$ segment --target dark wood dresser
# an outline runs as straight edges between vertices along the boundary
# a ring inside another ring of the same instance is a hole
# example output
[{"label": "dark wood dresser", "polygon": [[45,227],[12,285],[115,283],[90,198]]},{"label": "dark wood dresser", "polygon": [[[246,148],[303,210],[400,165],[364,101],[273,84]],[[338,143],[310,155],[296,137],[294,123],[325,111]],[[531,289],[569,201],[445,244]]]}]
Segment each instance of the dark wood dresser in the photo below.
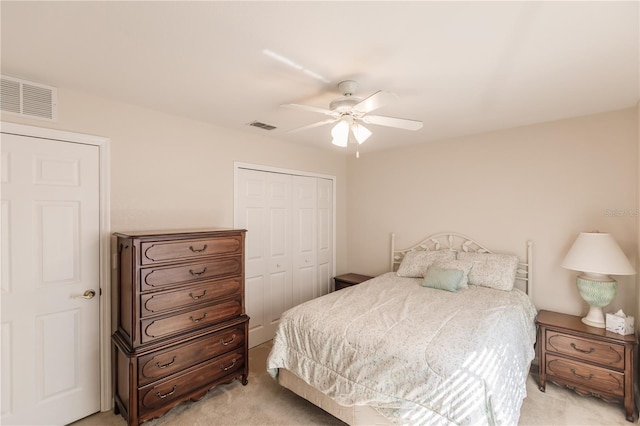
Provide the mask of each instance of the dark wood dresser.
[{"label": "dark wood dresser", "polygon": [[580,394],[598,397],[607,401],[615,401],[624,403],[627,420],[633,422],[636,417],[636,410],[634,394],[634,355],[637,345],[637,340],[634,334],[625,336],[587,325],[582,322],[580,317],[547,311],[540,311],[537,316],[538,333],[537,344],[540,358],[539,387],[541,391],[545,391],[547,380],[574,390]]},{"label": "dark wood dresser", "polygon": [[113,369],[114,373],[115,413],[123,415],[131,426],[163,415],[181,402],[200,399],[212,387],[239,379],[246,386],[248,379],[248,318],[245,314],[244,293],[244,250],[245,230],[220,230],[116,233],[118,260],[117,289],[117,329],[112,338],[114,346]]}]

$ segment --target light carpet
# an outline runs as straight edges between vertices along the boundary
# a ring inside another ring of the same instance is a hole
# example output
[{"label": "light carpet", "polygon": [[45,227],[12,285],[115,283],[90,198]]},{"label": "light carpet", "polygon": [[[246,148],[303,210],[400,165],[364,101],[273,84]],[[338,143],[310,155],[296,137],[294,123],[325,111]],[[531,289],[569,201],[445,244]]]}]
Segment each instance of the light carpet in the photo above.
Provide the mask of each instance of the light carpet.
[{"label": "light carpet", "polygon": [[[249,350],[249,384],[243,387],[239,381],[213,388],[200,401],[181,404],[162,417],[144,423],[145,426],[180,425],[208,426],[213,425],[344,425],[344,423],[286,389],[281,387],[266,373],[266,362],[271,346],[271,341]],[[523,403],[519,425],[573,425],[578,426],[601,425],[631,425],[625,420],[623,405],[607,403],[595,398],[583,397],[571,391],[551,384],[547,385],[545,393],[539,391],[536,381],[531,375],[527,382],[527,397]],[[123,417],[112,412],[101,412],[74,423],[73,426],[127,426]]]}]

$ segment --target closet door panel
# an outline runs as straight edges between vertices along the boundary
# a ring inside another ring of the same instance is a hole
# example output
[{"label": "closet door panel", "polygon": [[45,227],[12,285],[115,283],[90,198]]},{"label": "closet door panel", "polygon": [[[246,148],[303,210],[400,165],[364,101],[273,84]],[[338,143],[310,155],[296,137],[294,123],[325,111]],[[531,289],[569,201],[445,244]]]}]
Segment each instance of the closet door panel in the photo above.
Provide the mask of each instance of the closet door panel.
[{"label": "closet door panel", "polygon": [[294,298],[297,304],[310,300],[315,297],[317,282],[317,178],[298,176],[293,176],[293,213],[294,217],[293,224],[293,251],[294,255],[293,262],[293,277],[295,285],[294,289],[295,293]]},{"label": "closet door panel", "polygon": [[267,293],[267,274],[268,258],[264,249],[265,242],[268,238],[267,181],[261,173],[253,170],[243,170],[238,174],[237,189],[237,200],[236,225],[251,231],[246,233],[245,248],[245,295],[246,311],[250,318],[249,325],[249,346],[252,347],[270,339],[265,300]]},{"label": "closet door panel", "polygon": [[292,266],[292,187],[293,181],[291,175],[262,172],[268,183],[268,194],[267,203],[269,210],[269,234],[267,238],[268,242],[265,246],[266,254],[269,260],[269,294],[265,300],[267,306],[266,310],[269,314],[269,331],[274,335],[282,313],[294,305],[293,301]]},{"label": "closet door panel", "polygon": [[246,303],[247,313],[250,317],[249,346],[252,347],[273,338],[282,313],[300,303],[328,293],[332,289],[333,265],[333,181],[328,179],[238,168],[237,172],[235,227],[247,228],[246,247]]},{"label": "closet door panel", "polygon": [[324,295],[330,292],[332,288],[333,262],[334,255],[333,252],[334,240],[333,229],[333,180],[318,178],[317,181],[317,256],[318,282],[314,296],[317,297]]}]

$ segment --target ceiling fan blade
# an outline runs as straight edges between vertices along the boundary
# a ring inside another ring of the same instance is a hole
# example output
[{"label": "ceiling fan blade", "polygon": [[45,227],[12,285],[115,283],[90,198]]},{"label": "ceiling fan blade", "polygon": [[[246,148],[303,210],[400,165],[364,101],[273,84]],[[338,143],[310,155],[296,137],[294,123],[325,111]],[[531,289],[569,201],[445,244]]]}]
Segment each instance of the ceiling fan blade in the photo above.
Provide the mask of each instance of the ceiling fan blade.
[{"label": "ceiling fan blade", "polygon": [[397,95],[395,93],[387,91],[379,91],[366,98],[357,104],[353,107],[353,111],[360,113],[367,113],[381,107],[387,103],[396,99],[397,99]]},{"label": "ceiling fan blade", "polygon": [[306,130],[335,122],[338,119],[330,119],[318,122],[298,128],[289,131],[286,133],[292,133],[301,131]]},{"label": "ceiling fan blade", "polygon": [[392,127],[404,129],[409,130],[417,130],[422,129],[423,125],[422,121],[381,116],[369,115],[365,115],[361,120],[366,123]]},{"label": "ceiling fan blade", "polygon": [[327,115],[332,115],[333,111],[325,109],[310,106],[297,104],[282,104],[281,107],[285,107],[288,108],[301,110],[321,113]]}]

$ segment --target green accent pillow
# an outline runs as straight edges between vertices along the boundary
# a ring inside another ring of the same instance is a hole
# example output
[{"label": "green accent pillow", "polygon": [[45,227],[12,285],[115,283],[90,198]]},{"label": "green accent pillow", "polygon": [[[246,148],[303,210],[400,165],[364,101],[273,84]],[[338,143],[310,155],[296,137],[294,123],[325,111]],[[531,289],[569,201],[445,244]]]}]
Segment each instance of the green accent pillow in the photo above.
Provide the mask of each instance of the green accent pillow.
[{"label": "green accent pillow", "polygon": [[431,265],[427,270],[421,286],[453,292],[457,291],[464,274],[463,270],[455,269],[445,269],[435,265]]}]

